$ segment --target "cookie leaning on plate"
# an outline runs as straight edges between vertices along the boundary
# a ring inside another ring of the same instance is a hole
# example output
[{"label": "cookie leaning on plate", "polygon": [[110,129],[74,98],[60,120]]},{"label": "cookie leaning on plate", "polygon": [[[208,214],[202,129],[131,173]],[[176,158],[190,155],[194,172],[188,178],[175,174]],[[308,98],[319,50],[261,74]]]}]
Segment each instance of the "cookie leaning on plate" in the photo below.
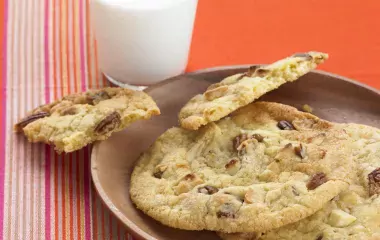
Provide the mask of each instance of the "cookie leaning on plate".
[{"label": "cookie leaning on plate", "polygon": [[301,220],[319,210],[329,201],[349,186],[346,180],[352,169],[351,150],[348,134],[334,124],[320,119],[310,114],[298,111],[292,107],[275,103],[257,102],[237,110],[229,116],[215,123],[211,123],[197,131],[192,131],[180,128],[172,128],[159,137],[153,145],[138,161],[132,174],[130,192],[131,198],[138,208],[162,223],[172,227],[191,230],[210,230],[230,232],[239,232],[266,231]]},{"label": "cookie leaning on plate", "polygon": [[348,189],[340,194],[331,201],[326,204],[323,208],[311,216],[300,221],[265,233],[235,233],[231,234],[223,233],[218,233],[221,238],[225,240],[273,240],[277,239],[290,240],[315,239],[327,240],[338,239],[347,239],[351,240],[358,239],[380,239],[380,130],[372,127],[355,124],[342,124],[341,127],[347,132],[354,143],[354,150],[352,153],[357,166],[349,177],[351,183]]},{"label": "cookie leaning on plate", "polygon": [[210,122],[216,121],[226,116],[235,110],[248,104],[266,93],[275,89],[287,82],[294,81],[303,75],[315,68],[318,64],[322,63],[328,58],[327,54],[319,52],[310,52],[297,54],[292,56],[278,61],[267,66],[259,67],[251,67],[246,73],[234,75],[226,78],[219,83],[213,84],[209,87],[205,93],[196,95],[182,108],[179,114],[179,120],[182,127],[188,129],[195,130],[204,125]]},{"label": "cookie leaning on plate", "polygon": [[15,125],[16,132],[24,132],[30,142],[43,142],[49,144],[53,144],[58,152],[71,152],[80,149],[94,141],[107,139],[113,133],[123,129],[133,122],[140,119],[149,119],[151,116],[160,114],[159,108],[150,96],[143,92],[119,88],[106,88],[99,90],[94,90],[82,93],[72,94],[52,103],[41,106],[33,110],[23,119]]}]

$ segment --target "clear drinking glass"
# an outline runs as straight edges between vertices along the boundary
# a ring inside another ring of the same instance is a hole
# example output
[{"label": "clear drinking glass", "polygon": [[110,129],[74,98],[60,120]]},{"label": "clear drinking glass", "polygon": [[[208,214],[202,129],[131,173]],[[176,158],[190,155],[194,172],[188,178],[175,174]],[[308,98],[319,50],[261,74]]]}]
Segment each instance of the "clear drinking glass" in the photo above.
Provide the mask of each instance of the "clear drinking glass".
[{"label": "clear drinking glass", "polygon": [[97,41],[98,57],[98,61],[100,69],[110,81],[119,86],[148,86],[170,77],[183,73],[187,64],[189,51],[197,5],[198,0],[91,0],[91,20]]}]

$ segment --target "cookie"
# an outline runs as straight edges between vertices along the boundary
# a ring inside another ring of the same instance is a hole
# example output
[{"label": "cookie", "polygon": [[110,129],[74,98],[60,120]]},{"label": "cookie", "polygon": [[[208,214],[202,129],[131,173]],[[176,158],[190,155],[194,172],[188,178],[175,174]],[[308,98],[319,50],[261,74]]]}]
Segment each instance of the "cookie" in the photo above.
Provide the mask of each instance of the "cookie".
[{"label": "cookie", "polygon": [[26,117],[19,121],[15,126],[16,132],[23,132],[27,137],[30,142],[42,142],[54,145],[56,152],[71,152],[80,149],[94,141],[107,139],[113,133],[123,129],[133,122],[140,119],[149,119],[151,116],[160,114],[159,108],[149,95],[143,92],[119,88],[106,88],[99,90],[94,90],[82,93],[72,94],[52,103],[41,106],[28,113]]},{"label": "cookie", "polygon": [[131,198],[138,208],[153,218],[168,226],[190,230],[207,230],[231,232],[263,232],[295,222],[309,216],[320,209],[329,201],[347,188],[349,183],[346,179],[354,167],[353,163],[349,135],[341,128],[308,113],[301,112],[292,107],[276,103],[256,102],[240,109],[223,119],[209,124],[197,131],[193,131],[175,127],[170,129],[160,136],[148,151],[141,156],[136,165],[132,175],[130,192]]},{"label": "cookie", "polygon": [[338,239],[348,239],[352,240],[357,239],[380,239],[380,134],[380,130],[372,127],[355,124],[340,124],[341,128],[347,132],[354,143],[352,152],[353,156],[353,160],[357,165],[349,176],[351,184],[347,190],[341,193],[331,201],[326,204],[323,208],[311,216],[300,221],[265,233],[217,233],[223,240],[273,240],[277,239],[288,240],[317,239],[329,240]]},{"label": "cookie", "polygon": [[246,73],[238,74],[228,77],[218,83],[210,85],[204,94],[195,95],[181,110],[179,114],[180,125],[184,128],[194,130],[210,122],[216,121],[226,116],[235,110],[248,104],[266,93],[275,89],[287,82],[291,82],[296,80],[313,69],[319,64],[324,62],[328,58],[327,54],[319,52],[310,52],[297,54],[292,56],[278,61],[268,66],[256,67],[250,67]]},{"label": "cookie", "polygon": [[306,239],[317,240],[333,240],[345,239],[349,240],[364,239],[369,239],[376,240],[380,239],[380,198],[370,198],[365,200],[354,191],[348,191],[338,197],[356,198],[346,200],[363,202],[350,208],[343,208],[339,207],[346,204],[343,200],[332,201],[327,203],[324,208],[311,216],[300,221],[265,233],[223,233],[219,232],[218,235],[224,240],[302,240]]}]

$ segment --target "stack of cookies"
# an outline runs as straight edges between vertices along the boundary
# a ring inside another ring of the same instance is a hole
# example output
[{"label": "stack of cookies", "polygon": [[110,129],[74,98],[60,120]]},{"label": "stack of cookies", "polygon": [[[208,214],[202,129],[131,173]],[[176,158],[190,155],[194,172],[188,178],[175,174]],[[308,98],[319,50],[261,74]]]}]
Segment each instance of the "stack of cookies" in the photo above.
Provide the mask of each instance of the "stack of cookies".
[{"label": "stack of cookies", "polygon": [[247,72],[231,76],[211,86],[203,93],[192,98],[179,113],[180,127],[171,128],[159,137],[146,153],[141,156],[136,165],[131,178],[130,195],[136,206],[148,215],[165,225],[186,230],[205,230],[214,231],[223,239],[239,240],[268,239],[380,239],[380,129],[358,124],[342,124],[325,121],[311,114],[280,103],[254,101],[261,96],[285,83],[296,80],[327,59],[327,53],[309,52],[295,55],[266,66],[248,68]]}]

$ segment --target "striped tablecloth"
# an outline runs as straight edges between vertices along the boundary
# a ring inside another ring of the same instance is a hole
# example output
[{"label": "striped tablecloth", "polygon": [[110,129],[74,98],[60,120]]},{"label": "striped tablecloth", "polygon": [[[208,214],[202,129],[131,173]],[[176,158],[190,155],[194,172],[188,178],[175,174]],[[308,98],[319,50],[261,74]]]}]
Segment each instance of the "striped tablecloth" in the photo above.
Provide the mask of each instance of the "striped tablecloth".
[{"label": "striped tablecloth", "polygon": [[[11,126],[30,109],[70,93],[103,86],[108,84],[102,77],[97,65],[96,41],[90,28],[88,10],[89,0],[0,0],[0,47],[1,51],[0,78],[0,239],[129,239],[125,230],[102,204],[93,187],[90,177],[90,147],[72,154],[56,155],[50,147],[40,144],[28,144],[23,136],[14,134]],[[380,89],[380,70],[378,66],[380,53],[380,2],[375,0],[363,2],[362,0],[325,0],[315,1],[293,0],[286,1],[278,0],[200,0],[194,32],[188,70],[219,65],[269,62],[294,52],[314,49],[330,53],[331,59],[321,68],[359,80]]]}]

